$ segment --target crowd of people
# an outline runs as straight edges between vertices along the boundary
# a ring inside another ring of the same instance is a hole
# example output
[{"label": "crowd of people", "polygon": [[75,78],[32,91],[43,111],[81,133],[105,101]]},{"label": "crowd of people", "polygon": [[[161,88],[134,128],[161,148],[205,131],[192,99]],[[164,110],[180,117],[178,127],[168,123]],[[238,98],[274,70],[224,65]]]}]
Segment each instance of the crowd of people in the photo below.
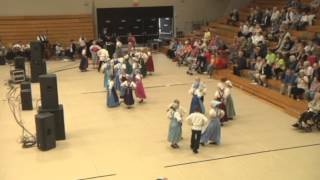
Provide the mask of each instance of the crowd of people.
[{"label": "crowd of people", "polygon": [[198,153],[198,151],[200,144],[204,146],[210,144],[214,144],[219,145],[221,142],[221,127],[226,121],[233,120],[236,114],[231,93],[232,84],[229,80],[225,79],[221,79],[221,82],[218,83],[218,87],[215,94],[214,98],[210,101],[210,107],[207,118],[206,113],[204,102],[204,97],[206,94],[207,89],[205,84],[197,77],[191,87],[189,92],[192,96],[189,114],[187,117],[185,117],[186,113],[184,109],[180,106],[180,100],[174,100],[174,102],[170,104],[167,113],[168,117],[170,121],[168,137],[168,141],[171,143],[171,147],[175,149],[180,147],[178,144],[182,138],[182,126],[184,119],[191,125],[192,132],[191,139],[191,143],[190,147],[194,153]]}]

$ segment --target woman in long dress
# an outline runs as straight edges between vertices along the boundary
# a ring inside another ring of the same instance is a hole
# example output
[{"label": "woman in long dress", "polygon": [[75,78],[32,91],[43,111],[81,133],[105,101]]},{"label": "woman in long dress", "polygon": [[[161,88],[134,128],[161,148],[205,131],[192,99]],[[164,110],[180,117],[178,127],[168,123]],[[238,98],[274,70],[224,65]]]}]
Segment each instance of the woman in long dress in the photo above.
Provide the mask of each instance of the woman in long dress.
[{"label": "woman in long dress", "polygon": [[87,71],[88,66],[88,62],[87,53],[86,47],[83,47],[81,51],[81,59],[79,68],[81,72],[83,72]]},{"label": "woman in long dress", "polygon": [[206,88],[204,84],[200,81],[200,78],[196,78],[194,83],[189,91],[190,94],[192,94],[192,97],[190,109],[189,113],[191,114],[191,113],[195,112],[195,110],[197,107],[200,108],[200,113],[204,114],[205,112],[205,108],[203,103],[204,99],[204,96],[206,92]]},{"label": "woman in long dress", "polygon": [[136,90],[135,91],[136,97],[140,99],[139,103],[141,103],[145,100],[143,99],[146,99],[146,96],[144,88],[142,81],[143,76],[141,75],[139,71],[136,71],[136,74],[134,79],[135,79],[136,86]]},{"label": "woman in long dress", "polygon": [[107,90],[109,86],[110,77],[113,75],[113,69],[111,60],[110,60],[106,62],[105,62],[102,67],[102,71],[104,74],[104,86]]},{"label": "woman in long dress", "polygon": [[124,89],[125,92],[124,97],[124,102],[127,106],[128,108],[132,107],[133,104],[134,106],[135,100],[134,102],[133,91],[136,87],[136,84],[133,82],[131,77],[128,77],[126,81],[124,81],[121,85]]},{"label": "woman in long dress", "polygon": [[175,149],[175,148],[179,148],[178,144],[179,142],[182,138],[182,116],[181,112],[179,110],[179,106],[180,102],[177,100],[173,100],[175,101],[171,104],[170,105],[168,110],[167,111],[167,115],[170,120],[169,130],[168,135],[168,140],[171,144],[171,147]]},{"label": "woman in long dress", "polygon": [[116,107],[120,105],[118,96],[116,92],[116,90],[114,86],[114,81],[112,80],[113,78],[111,74],[108,90],[107,93],[107,105],[109,108]]},{"label": "woman in long dress", "polygon": [[224,97],[226,108],[226,115],[228,119],[229,120],[233,120],[233,119],[236,115],[234,106],[233,99],[231,95],[231,89],[233,86],[231,82],[232,81],[227,80],[225,83]]},{"label": "woman in long dress", "polygon": [[210,144],[217,144],[217,145],[221,143],[221,127],[220,120],[224,115],[224,111],[219,108],[219,106],[221,103],[221,102],[214,100],[211,103],[211,108],[209,112],[209,117],[210,121],[205,131],[204,132],[201,137],[200,143],[203,145]]},{"label": "woman in long dress", "polygon": [[[215,91],[215,95],[214,99],[222,103],[219,106],[219,108],[223,110],[225,113],[226,111],[225,99],[224,92],[225,87],[224,83],[220,82],[218,84],[218,88],[216,92]],[[220,117],[221,126],[223,126],[223,123],[227,121],[228,121],[226,114],[224,114],[224,115],[221,119]]]},{"label": "woman in long dress", "polygon": [[154,71],[154,65],[152,53],[149,51],[147,51],[147,54],[148,58],[146,63],[146,67],[147,71],[151,76]]}]

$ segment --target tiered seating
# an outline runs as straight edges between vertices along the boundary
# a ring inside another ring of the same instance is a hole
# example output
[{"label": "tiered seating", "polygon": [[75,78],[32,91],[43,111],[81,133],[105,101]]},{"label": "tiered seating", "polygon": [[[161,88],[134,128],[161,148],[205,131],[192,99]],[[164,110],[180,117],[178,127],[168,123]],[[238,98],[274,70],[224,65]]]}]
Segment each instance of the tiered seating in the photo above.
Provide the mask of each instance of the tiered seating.
[{"label": "tiered seating", "polygon": [[80,35],[84,35],[88,39],[92,39],[94,36],[93,20],[92,15],[61,15],[59,16],[20,16],[0,17],[0,38],[3,42],[7,44],[11,44],[21,40],[24,44],[25,43],[35,40],[36,36],[40,33],[48,33],[48,37],[51,42],[59,41],[61,43],[65,45],[69,44],[70,40],[73,39],[75,40],[79,38]]},{"label": "tiered seating", "polygon": [[[284,109],[288,114],[298,117],[305,110],[307,106],[307,102],[298,102],[286,96],[281,95],[279,92],[281,86],[281,82],[277,80],[269,80],[268,84],[270,88],[265,88],[255,85],[251,84],[249,79],[249,71],[243,71],[242,75],[247,78],[247,79],[233,75],[232,71],[229,69],[224,70],[220,70],[213,76],[218,79],[223,77],[227,77],[229,79],[238,87],[254,95],[259,97],[280,107]],[[194,37],[203,37],[204,32],[209,29],[212,33],[220,36],[224,40],[226,44],[231,45],[235,36],[239,30],[238,26],[234,26],[226,25],[227,15],[213,22],[210,22],[208,26],[203,26],[200,31],[194,32],[187,38]],[[255,0],[248,6],[240,9],[240,21],[242,22],[246,21],[248,15],[251,7],[255,7],[258,6],[262,9],[269,8],[271,9],[276,6],[280,9],[286,6],[286,0]],[[290,32],[293,36],[305,39],[309,39],[312,38],[315,32],[320,32],[320,21],[318,18],[313,26],[308,26],[305,31],[298,31],[290,30]],[[303,3],[308,3],[312,0],[302,0]]]}]

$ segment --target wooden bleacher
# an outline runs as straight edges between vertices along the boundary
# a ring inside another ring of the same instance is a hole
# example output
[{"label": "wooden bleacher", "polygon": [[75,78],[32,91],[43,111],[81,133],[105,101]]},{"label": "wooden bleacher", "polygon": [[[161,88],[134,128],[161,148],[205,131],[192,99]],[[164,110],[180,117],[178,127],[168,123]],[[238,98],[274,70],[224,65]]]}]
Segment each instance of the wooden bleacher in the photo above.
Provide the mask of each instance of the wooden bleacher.
[{"label": "wooden bleacher", "polygon": [[[214,76],[214,78],[219,79],[225,77],[229,79],[233,82],[235,86],[256,96],[269,102],[282,108],[286,112],[291,115],[295,117],[299,117],[300,113],[306,110],[307,106],[307,102],[303,101],[298,102],[290,98],[279,93],[281,85],[281,82],[277,80],[269,80],[268,84],[270,88],[266,88],[256,85],[251,84],[251,81],[247,79],[233,75],[230,69],[226,69],[224,70],[218,70]],[[202,38],[205,31],[209,29],[212,34],[215,34],[220,36],[222,40],[224,40],[227,45],[231,45],[235,36],[239,32],[239,27],[237,26],[226,25],[226,21],[229,16],[226,16],[219,19],[209,23],[209,25],[201,27],[201,29],[192,33],[188,35],[183,39],[198,37]],[[249,6],[244,7],[239,10],[240,16],[240,21],[245,22],[250,12],[250,8],[258,6],[262,9],[269,8],[271,9],[276,6],[280,9],[286,6],[286,0],[254,0]],[[290,30],[291,34],[296,37],[306,39],[312,39],[315,32],[320,32],[320,21],[318,17],[315,21],[313,26],[308,26],[305,31],[298,31]],[[308,3],[312,0],[303,0],[300,2]],[[246,77],[248,77],[248,71],[244,71],[243,74],[247,73]]]},{"label": "wooden bleacher", "polygon": [[27,43],[36,39],[36,36],[40,33],[48,33],[48,38],[51,43],[55,43],[57,41],[65,45],[69,45],[71,39],[77,40],[81,36],[79,35],[84,35],[88,39],[94,39],[94,26],[93,19],[92,15],[57,15],[55,16],[16,16],[0,17],[0,39],[6,44],[11,44],[20,41],[23,43]]}]

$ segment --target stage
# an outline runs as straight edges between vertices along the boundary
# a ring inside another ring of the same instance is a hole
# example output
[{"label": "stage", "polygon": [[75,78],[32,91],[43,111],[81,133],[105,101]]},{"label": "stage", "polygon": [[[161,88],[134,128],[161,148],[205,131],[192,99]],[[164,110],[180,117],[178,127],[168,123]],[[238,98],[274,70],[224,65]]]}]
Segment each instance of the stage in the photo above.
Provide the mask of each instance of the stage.
[{"label": "stage", "polygon": [[[320,176],[319,170],[320,162],[320,132],[316,130],[311,133],[301,133],[295,130],[291,126],[296,120],[275,106],[248,94],[238,89],[233,89],[233,97],[235,104],[237,116],[235,120],[227,123],[222,129],[222,144],[218,146],[212,145],[200,147],[199,154],[194,154],[190,149],[190,142],[191,128],[185,121],[183,125],[183,139],[180,143],[180,149],[172,149],[167,141],[169,121],[166,116],[166,110],[171,102],[175,99],[179,99],[185,110],[189,111],[191,96],[188,92],[195,77],[187,75],[185,67],[178,67],[162,54],[154,54],[154,59],[156,72],[152,75],[143,80],[147,96],[146,103],[138,104],[128,110],[123,104],[119,107],[111,109],[106,107],[106,93],[103,87],[103,74],[89,68],[89,72],[80,72],[78,68],[79,60],[74,62],[52,61],[47,62],[48,72],[57,72],[59,101],[64,106],[66,133],[67,139],[63,141],[57,141],[57,147],[47,152],[41,152],[35,147],[24,150],[18,142],[21,130],[15,122],[9,110],[6,100],[6,93],[8,89],[4,84],[9,78],[9,66],[0,66],[0,79],[2,84],[0,88],[0,140],[2,144],[0,150],[0,180],[9,180],[43,179],[50,180],[102,179],[119,180],[131,179],[151,180],[160,177],[166,177],[170,180],[202,180],[217,179],[221,180],[234,179],[240,180],[261,179],[319,180]],[[201,75],[202,80],[208,85],[208,92],[205,98],[205,106],[207,110],[216,88],[217,81]],[[22,117],[27,128],[35,132],[34,116],[36,111],[22,111]],[[40,97],[39,84],[32,84],[33,103],[35,108]]]}]

